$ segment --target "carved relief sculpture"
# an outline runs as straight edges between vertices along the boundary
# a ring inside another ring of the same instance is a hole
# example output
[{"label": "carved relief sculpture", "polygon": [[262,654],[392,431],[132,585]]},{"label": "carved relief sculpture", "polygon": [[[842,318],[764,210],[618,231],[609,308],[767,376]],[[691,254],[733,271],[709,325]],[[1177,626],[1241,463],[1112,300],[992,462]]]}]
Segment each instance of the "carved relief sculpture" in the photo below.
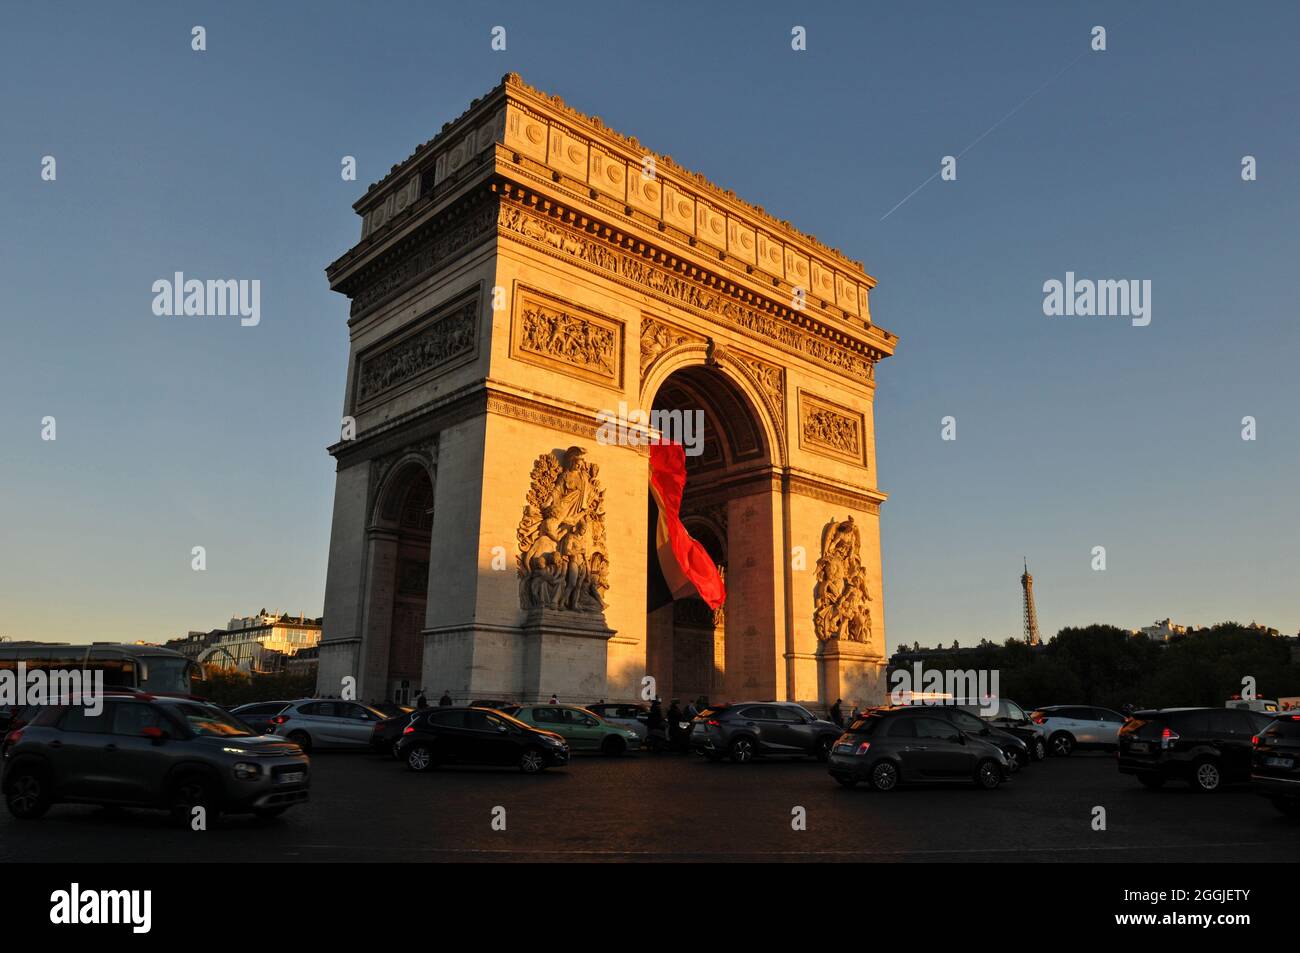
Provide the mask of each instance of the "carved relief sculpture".
[{"label": "carved relief sculpture", "polygon": [[860,531],[850,515],[844,522],[831,521],[823,531],[822,552],[817,565],[817,586],[815,596],[814,627],[819,641],[840,640],[869,643],[871,635],[871,614],[868,604],[871,600],[866,583],[866,574],[860,558],[861,546]]},{"label": "carved relief sculpture", "polygon": [[558,458],[552,453],[541,454],[534,463],[525,509],[517,532],[520,551],[518,558],[520,608],[599,613],[605,609],[603,593],[608,589],[608,554],[605,537],[604,490],[598,479],[598,465],[587,460],[581,447],[571,447]]},{"label": "carved relief sculpture", "polygon": [[362,405],[457,358],[472,352],[476,341],[478,300],[476,296],[437,318],[427,326],[397,343],[370,354],[364,354],[358,361],[355,405]]}]

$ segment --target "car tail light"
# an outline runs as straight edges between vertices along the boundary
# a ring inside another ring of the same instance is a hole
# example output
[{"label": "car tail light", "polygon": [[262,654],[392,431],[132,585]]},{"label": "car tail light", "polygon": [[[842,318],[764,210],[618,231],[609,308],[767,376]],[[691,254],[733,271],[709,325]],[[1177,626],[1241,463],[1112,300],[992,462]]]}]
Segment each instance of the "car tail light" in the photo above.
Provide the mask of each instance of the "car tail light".
[{"label": "car tail light", "polygon": [[1045,723],[1046,719],[1040,712],[1035,712],[1030,715],[1030,720],[1037,725],[1041,725]]},{"label": "car tail light", "polygon": [[705,723],[711,727],[720,727],[720,722],[715,719],[710,719]]},{"label": "car tail light", "polygon": [[1170,748],[1175,742],[1179,740],[1180,735],[1169,727],[1165,727],[1162,732],[1161,737],[1161,745],[1162,749]]},{"label": "car tail light", "polygon": [[870,747],[870,741],[864,741],[857,747],[854,753],[859,756],[866,754]]},{"label": "car tail light", "polygon": [[415,730],[413,726],[407,725],[403,730],[403,735],[412,734]]},{"label": "car tail light", "polygon": [[1260,735],[1254,735],[1251,740],[1252,746],[1258,746],[1260,743]]},{"label": "car tail light", "polygon": [[9,731],[4,740],[5,746],[16,744],[20,741],[23,733],[21,729]]},{"label": "car tail light", "polygon": [[279,725],[283,725],[289,720],[287,716],[283,715],[277,715],[270,720],[272,724]]}]

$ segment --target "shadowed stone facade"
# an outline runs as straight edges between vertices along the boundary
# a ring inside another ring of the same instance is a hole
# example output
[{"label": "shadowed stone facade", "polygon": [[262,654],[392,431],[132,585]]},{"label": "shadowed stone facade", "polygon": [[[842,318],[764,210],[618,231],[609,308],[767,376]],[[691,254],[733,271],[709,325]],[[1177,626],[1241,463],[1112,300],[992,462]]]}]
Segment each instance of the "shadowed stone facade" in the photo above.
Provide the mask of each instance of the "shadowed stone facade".
[{"label": "shadowed stone facade", "polygon": [[[330,448],[338,467],[317,689],[335,696],[354,677],[358,699],[407,697],[419,688],[460,699],[559,697],[569,702],[639,698],[647,674],[660,696],[791,699],[817,705],[882,699],[884,630],[873,419],[876,362],[893,353],[896,337],[872,324],[868,295],[876,282],[851,260],[511,75],[380,181],[354,206],[362,221],[360,242],[327,269],[332,289],[350,298],[350,356],[344,411],[356,432]],[[703,411],[706,427],[701,455],[690,457],[682,520],[724,569],[729,599],[716,614],[695,599],[650,608],[655,575],[646,447],[600,442],[598,414],[622,403],[632,408]]]}]

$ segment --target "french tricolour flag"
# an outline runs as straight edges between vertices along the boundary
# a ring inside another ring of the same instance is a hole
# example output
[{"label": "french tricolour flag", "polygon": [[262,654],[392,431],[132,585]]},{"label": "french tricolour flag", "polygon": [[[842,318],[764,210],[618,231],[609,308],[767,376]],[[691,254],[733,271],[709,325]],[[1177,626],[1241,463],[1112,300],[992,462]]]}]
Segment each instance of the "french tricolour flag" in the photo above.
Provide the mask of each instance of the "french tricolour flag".
[{"label": "french tricolour flag", "polygon": [[679,516],[686,479],[685,454],[681,443],[661,443],[650,445],[650,488],[658,509],[656,532],[656,548],[661,570],[674,599],[688,598],[697,595],[715,610],[724,603],[726,594],[721,575],[702,544],[690,536]]}]

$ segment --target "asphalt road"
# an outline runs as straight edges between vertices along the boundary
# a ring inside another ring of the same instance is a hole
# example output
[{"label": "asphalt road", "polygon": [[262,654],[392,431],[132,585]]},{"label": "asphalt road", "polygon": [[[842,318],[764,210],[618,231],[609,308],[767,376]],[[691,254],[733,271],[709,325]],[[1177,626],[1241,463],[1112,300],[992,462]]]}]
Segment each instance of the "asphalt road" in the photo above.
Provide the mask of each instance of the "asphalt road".
[{"label": "asphalt road", "polygon": [[[58,806],[37,822],[16,821],[0,808],[0,862],[65,861],[580,861],[625,860],[1031,861],[1108,862],[1165,861],[1291,861],[1300,849],[1300,827],[1243,787],[1212,795],[1194,794],[1183,784],[1152,792],[1117,772],[1111,755],[1082,754],[1032,765],[996,792],[964,787],[901,789],[887,794],[840,788],[817,762],[761,762],[746,766],[711,764],[690,756],[577,757],[570,766],[532,778],[508,769],[446,768],[424,776],[369,754],[320,753],[313,756],[312,800],[273,822],[233,816],[200,833],[172,826],[164,813]],[[1106,808],[1106,831],[1093,831],[1094,807]],[[806,811],[806,830],[791,829],[796,806]],[[493,830],[494,808],[504,808],[505,830]]]}]

